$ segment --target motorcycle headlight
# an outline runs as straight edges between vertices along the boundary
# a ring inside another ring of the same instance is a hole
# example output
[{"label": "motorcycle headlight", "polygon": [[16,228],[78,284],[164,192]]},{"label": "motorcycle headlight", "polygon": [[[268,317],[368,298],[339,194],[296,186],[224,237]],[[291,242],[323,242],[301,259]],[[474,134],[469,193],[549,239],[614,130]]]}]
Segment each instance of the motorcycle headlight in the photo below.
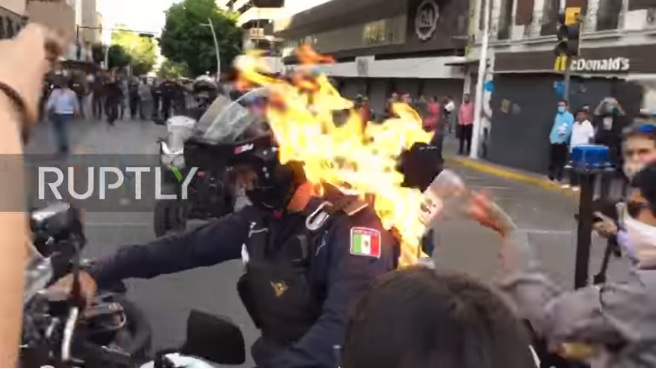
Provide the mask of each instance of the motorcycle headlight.
[{"label": "motorcycle headlight", "polygon": [[185,164],[184,157],[183,155],[179,155],[175,157],[174,157],[171,164],[179,169],[185,168]]},{"label": "motorcycle headlight", "polygon": [[163,153],[162,155],[161,153],[161,164],[168,168],[175,167],[179,169],[181,169],[185,167],[184,155],[180,154],[167,154]]}]

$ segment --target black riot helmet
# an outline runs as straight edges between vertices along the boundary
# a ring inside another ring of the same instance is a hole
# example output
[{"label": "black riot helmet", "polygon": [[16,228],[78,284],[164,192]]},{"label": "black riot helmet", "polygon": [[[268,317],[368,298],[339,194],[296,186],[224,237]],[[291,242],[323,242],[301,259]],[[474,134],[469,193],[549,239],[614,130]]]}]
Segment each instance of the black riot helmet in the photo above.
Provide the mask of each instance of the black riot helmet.
[{"label": "black riot helmet", "polygon": [[302,163],[298,162],[280,163],[278,155],[278,149],[272,133],[268,132],[263,134],[257,134],[238,141],[233,147],[232,155],[228,159],[229,167],[247,168],[255,173],[255,180],[250,188],[246,189],[246,195],[253,204],[267,210],[276,211],[283,211],[293,196],[297,188],[306,181],[306,178]]},{"label": "black riot helmet", "polygon": [[[224,96],[219,96],[210,106],[198,122],[196,126],[197,131],[193,138],[186,143],[184,152],[186,165],[199,167],[200,170],[222,171],[233,168],[251,170],[255,175],[255,179],[245,193],[255,206],[272,211],[284,211],[297,188],[307,180],[301,163],[295,162],[281,164],[279,160],[279,151],[273,135],[267,123],[260,118],[251,114],[247,108],[242,105],[242,101],[233,101]],[[243,95],[250,98],[258,92]]]}]

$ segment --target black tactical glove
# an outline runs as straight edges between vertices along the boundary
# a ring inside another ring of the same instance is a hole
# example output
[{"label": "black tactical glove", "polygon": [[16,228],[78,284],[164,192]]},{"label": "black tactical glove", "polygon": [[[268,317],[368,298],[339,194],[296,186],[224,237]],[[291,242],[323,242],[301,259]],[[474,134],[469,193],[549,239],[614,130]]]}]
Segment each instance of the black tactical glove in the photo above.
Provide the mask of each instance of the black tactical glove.
[{"label": "black tactical glove", "polygon": [[397,168],[404,176],[404,182],[401,184],[405,187],[420,189],[422,192],[430,185],[436,176],[440,174],[443,169],[443,165],[444,161],[438,148],[434,146],[423,143],[416,143],[408,150],[404,150],[399,157]]}]

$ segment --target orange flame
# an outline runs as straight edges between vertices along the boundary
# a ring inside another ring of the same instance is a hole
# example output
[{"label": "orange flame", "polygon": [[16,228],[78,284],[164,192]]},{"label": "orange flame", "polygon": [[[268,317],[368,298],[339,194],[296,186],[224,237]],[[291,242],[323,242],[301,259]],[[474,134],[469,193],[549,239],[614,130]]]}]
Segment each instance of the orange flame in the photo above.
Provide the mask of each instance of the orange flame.
[{"label": "orange flame", "polygon": [[[394,229],[402,240],[400,265],[411,265],[417,262],[419,242],[425,228],[419,219],[422,196],[421,191],[402,187],[403,175],[395,170],[398,156],[403,149],[409,149],[415,142],[428,142],[431,134],[424,131],[421,118],[410,106],[400,103],[394,104],[393,109],[397,117],[389,119],[382,124],[369,123],[363,133],[359,115],[353,110],[354,104],[341,96],[331,84],[326,75],[313,69],[314,64],[334,62],[332,58],[321,55],[308,46],[302,46],[296,52],[302,64],[288,79],[274,77],[256,54],[242,56],[236,60],[235,65],[239,73],[240,86],[268,86],[269,95],[276,103],[270,104],[267,113],[268,121],[280,146],[280,161],[284,163],[294,160],[302,161],[308,178],[313,184],[330,183],[350,193],[357,193],[362,197],[373,198],[373,207],[387,229]],[[344,123],[335,123],[335,112],[345,113]]]}]

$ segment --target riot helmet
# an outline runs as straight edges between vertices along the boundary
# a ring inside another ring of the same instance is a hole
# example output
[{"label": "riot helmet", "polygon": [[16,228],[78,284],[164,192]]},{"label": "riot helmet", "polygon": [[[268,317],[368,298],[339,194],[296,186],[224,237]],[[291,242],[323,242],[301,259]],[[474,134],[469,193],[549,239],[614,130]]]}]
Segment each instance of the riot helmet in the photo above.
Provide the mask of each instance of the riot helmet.
[{"label": "riot helmet", "polygon": [[280,164],[279,153],[275,138],[262,116],[253,114],[248,108],[243,105],[243,100],[262,95],[264,91],[254,90],[245,94],[239,99],[234,101],[224,96],[218,96],[197,124],[195,138],[191,143],[197,148],[202,146],[206,153],[194,156],[204,156],[207,160],[187,160],[187,154],[193,155],[193,150],[189,150],[185,146],[185,161],[192,165],[201,161],[201,166],[219,165],[237,174],[247,172],[248,182],[244,190],[252,204],[266,210],[279,212],[284,210],[299,186],[307,181],[301,163],[295,162]]}]

